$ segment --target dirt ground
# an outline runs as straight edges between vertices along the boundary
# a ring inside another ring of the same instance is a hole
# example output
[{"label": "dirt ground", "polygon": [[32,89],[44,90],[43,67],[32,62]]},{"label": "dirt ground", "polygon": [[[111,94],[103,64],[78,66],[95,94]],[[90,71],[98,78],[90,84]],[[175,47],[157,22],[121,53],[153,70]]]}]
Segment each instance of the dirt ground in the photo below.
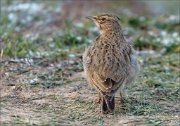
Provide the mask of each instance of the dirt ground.
[{"label": "dirt ground", "polygon": [[[164,88],[154,88],[157,87],[161,87],[161,84],[154,82],[151,75],[151,81],[147,77],[144,80],[146,71],[142,70],[139,78],[134,85],[128,87],[129,98],[127,99],[127,103],[123,104],[120,103],[117,95],[116,102],[116,109],[114,115],[104,115],[100,113],[100,105],[94,102],[97,95],[94,89],[89,86],[84,78],[80,57],[73,60],[67,60],[56,63],[60,65],[50,66],[44,66],[32,65],[14,60],[5,60],[1,62],[1,77],[0,81],[1,99],[1,125],[59,125],[63,126],[72,125],[87,125],[120,126],[118,125],[126,126],[143,125],[141,126],[156,125],[160,125],[179,126],[179,104],[178,85],[178,79],[176,84],[171,84]],[[156,83],[156,85],[152,85],[148,87],[143,84],[146,83],[147,85],[149,80],[151,84]],[[58,66],[63,66],[63,70]]]}]

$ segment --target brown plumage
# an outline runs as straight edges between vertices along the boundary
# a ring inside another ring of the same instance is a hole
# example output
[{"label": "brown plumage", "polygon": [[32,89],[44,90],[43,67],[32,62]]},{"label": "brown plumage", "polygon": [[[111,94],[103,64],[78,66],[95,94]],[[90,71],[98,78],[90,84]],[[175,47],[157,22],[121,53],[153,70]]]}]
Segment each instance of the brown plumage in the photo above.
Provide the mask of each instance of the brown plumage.
[{"label": "brown plumage", "polygon": [[116,16],[109,14],[98,15],[100,16],[87,17],[92,20],[93,20],[98,27],[100,31],[100,34],[85,52],[83,56],[83,65],[87,80],[91,85],[93,85],[98,92],[100,97],[102,107],[102,112],[105,113],[109,113],[113,112],[115,105],[115,99],[114,99],[116,91],[120,92],[120,96],[122,101],[124,98],[124,86],[132,82],[137,74],[138,70],[138,64],[135,58],[133,53],[134,53],[133,49],[130,43],[126,42],[126,41],[122,33],[121,27]]}]

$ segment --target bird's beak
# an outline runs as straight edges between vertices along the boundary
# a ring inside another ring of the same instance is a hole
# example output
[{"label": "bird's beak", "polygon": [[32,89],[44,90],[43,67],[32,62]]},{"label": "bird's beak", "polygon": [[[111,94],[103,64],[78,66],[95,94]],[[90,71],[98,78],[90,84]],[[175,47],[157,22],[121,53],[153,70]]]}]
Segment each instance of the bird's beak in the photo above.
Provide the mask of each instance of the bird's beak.
[{"label": "bird's beak", "polygon": [[89,16],[85,18],[92,20],[93,20],[93,21],[97,19],[97,16]]}]

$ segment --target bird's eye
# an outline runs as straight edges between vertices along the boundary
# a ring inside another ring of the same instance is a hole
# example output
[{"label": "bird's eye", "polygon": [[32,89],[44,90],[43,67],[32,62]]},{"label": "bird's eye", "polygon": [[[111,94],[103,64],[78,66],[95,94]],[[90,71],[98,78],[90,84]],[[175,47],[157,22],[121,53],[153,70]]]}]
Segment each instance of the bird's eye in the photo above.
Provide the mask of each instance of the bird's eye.
[{"label": "bird's eye", "polygon": [[103,21],[107,19],[105,18],[100,19]]}]

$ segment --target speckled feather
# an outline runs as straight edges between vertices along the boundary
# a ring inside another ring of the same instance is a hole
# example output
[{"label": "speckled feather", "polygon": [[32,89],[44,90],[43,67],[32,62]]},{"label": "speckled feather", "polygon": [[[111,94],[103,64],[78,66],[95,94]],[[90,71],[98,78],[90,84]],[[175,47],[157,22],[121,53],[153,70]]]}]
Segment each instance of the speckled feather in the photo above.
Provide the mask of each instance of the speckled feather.
[{"label": "speckled feather", "polygon": [[[116,88],[120,86],[120,84],[118,84],[119,81],[124,80],[127,78],[128,78],[128,74],[130,74],[130,62],[131,58],[130,55],[132,55],[132,48],[130,44],[118,41],[126,41],[124,40],[116,40],[114,33],[112,36],[107,36],[111,38],[109,38],[105,39],[100,37],[97,38],[94,42],[87,50],[84,56],[84,67],[87,74],[87,77],[91,80],[93,79],[97,85],[101,85],[102,82],[102,87],[103,88],[99,87],[103,92],[106,92],[110,90],[114,90]],[[116,82],[117,82],[117,84],[118,85],[108,85],[104,84],[103,86],[103,82],[106,81],[107,78],[110,78]]]}]

